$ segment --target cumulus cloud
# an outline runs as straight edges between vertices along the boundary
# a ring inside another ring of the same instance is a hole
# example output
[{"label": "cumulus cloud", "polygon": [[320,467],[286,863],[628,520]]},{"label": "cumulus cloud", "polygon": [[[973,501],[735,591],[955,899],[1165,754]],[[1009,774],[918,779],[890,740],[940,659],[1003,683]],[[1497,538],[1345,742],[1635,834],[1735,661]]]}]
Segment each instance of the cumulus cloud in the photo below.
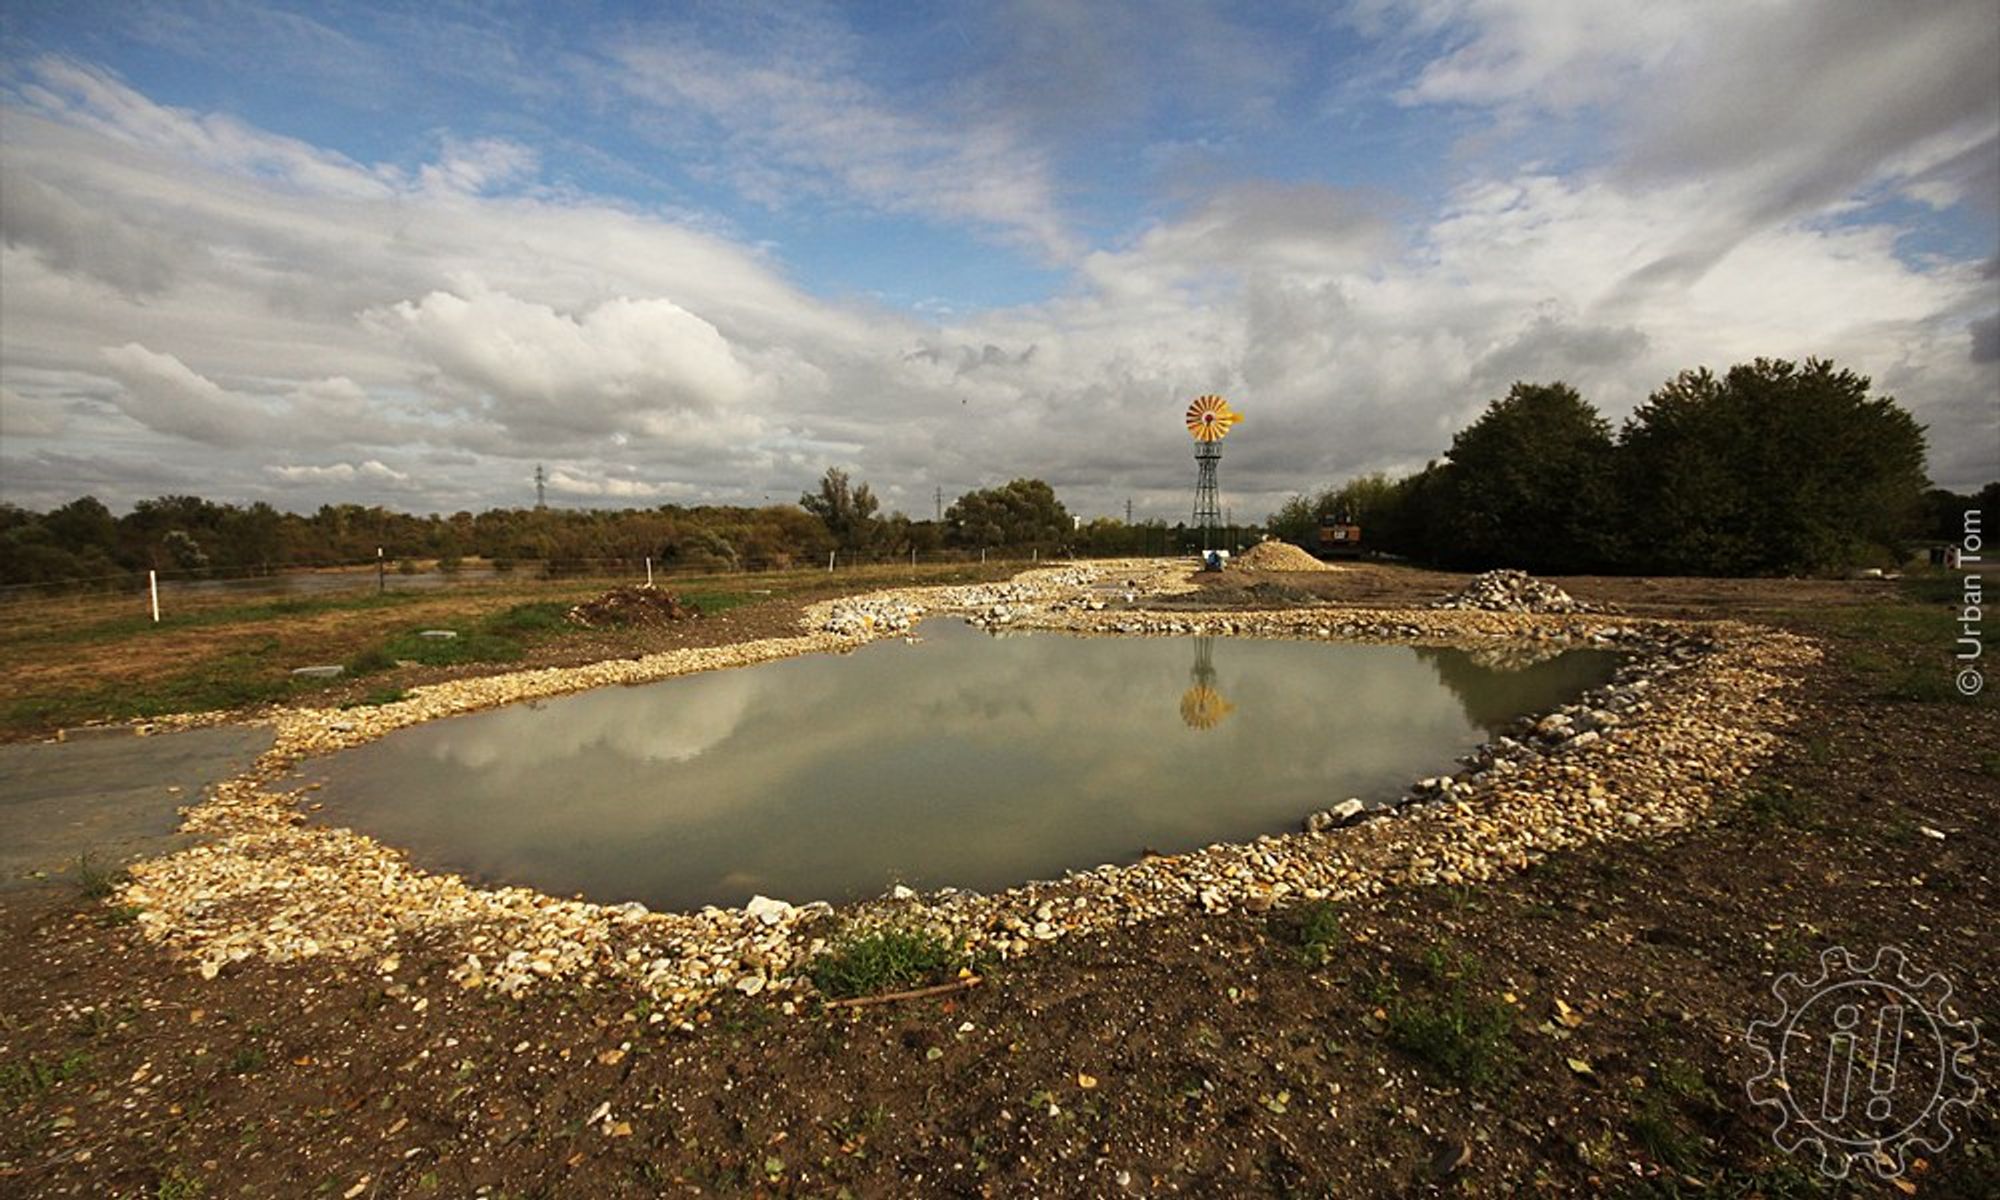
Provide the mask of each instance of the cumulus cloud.
[{"label": "cumulus cloud", "polygon": [[399,331],[411,348],[448,380],[466,386],[491,403],[495,417],[523,436],[553,430],[569,433],[671,435],[678,424],[716,415],[738,404],[749,388],[750,376],[716,327],[664,297],[607,300],[576,316],[498,292],[474,289],[466,296],[440,291],[370,314],[372,322]]}]

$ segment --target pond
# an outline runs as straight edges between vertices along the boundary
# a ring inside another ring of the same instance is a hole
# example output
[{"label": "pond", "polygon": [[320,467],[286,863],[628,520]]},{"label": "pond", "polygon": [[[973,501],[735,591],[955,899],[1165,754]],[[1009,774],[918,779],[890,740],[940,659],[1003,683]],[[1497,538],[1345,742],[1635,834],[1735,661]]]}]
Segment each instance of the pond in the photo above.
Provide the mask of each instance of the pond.
[{"label": "pond", "polygon": [[1304,814],[1352,796],[1385,802],[1419,776],[1452,771],[1455,758],[1520,714],[1553,707],[1610,678],[1619,656],[1581,648],[1526,662],[1439,648],[1252,639],[1075,637],[1049,633],[989,635],[955,620],[924,623],[919,642],[881,641],[844,656],[810,656],[519,705],[420,725],[311,764],[325,823],[349,825],[405,850],[417,865],[609,903],[637,900],[657,910],[740,904],[757,892],[795,902],[872,897],[898,882],[923,890],[949,886],[989,891],[1078,869],[1297,829]]}]

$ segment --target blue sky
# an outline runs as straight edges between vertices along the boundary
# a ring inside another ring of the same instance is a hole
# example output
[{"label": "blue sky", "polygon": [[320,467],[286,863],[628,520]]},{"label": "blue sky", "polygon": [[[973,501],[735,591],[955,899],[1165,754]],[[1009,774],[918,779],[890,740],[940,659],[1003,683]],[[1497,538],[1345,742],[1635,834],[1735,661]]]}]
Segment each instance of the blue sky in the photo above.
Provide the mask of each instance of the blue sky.
[{"label": "blue sky", "polygon": [[338,499],[442,510],[519,501],[535,461],[548,462],[564,504],[791,499],[828,465],[847,466],[913,512],[932,494],[1041,475],[1082,511],[1183,516],[1193,473],[1175,423],[1188,395],[1223,389],[1249,417],[1228,445],[1223,484],[1246,513],[1360,471],[1413,469],[1514,379],[1568,379],[1617,421],[1677,369],[1769,356],[1822,355],[1870,374],[1932,428],[1934,478],[1964,488],[2000,473],[2000,292],[1994,268],[2000,194],[2000,32],[1989,2],[1648,5],[1637,0],[1359,0],[1343,4],[857,5],[14,3],[0,23],[0,499],[41,507],[89,490],[116,504],[168,490],[302,506]]}]

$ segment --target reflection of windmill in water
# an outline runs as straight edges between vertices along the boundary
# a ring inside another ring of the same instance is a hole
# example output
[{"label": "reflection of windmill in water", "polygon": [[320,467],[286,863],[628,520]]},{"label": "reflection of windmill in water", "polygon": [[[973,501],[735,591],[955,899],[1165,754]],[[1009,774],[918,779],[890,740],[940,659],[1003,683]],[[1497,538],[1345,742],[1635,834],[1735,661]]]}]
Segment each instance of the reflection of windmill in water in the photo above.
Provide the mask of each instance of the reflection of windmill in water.
[{"label": "reflection of windmill in water", "polygon": [[1196,661],[1190,675],[1195,683],[1183,694],[1180,704],[1180,713],[1185,724],[1194,729],[1207,730],[1219,725],[1233,710],[1233,706],[1214,687],[1216,673],[1212,661],[1213,636],[1196,636]]}]

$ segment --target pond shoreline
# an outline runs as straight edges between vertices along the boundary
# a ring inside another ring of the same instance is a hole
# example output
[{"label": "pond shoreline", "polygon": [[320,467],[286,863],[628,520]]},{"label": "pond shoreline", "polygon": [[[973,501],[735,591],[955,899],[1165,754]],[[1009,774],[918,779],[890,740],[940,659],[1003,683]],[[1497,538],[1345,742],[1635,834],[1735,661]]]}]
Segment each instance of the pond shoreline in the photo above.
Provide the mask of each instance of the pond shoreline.
[{"label": "pond shoreline", "polygon": [[[1802,638],[1727,623],[1696,625],[1595,614],[1533,615],[1437,610],[1156,613],[1106,602],[1190,591],[1184,565],[1112,563],[1029,571],[1005,584],[891,590],[810,605],[800,636],[434,684],[397,703],[362,710],[286,710],[276,714],[277,744],[256,766],[188,810],[187,828],[213,840],[183,853],[138,864],[118,900],[139,910],[139,927],[211,978],[248,959],[389,961],[409,936],[447,932],[462,950],[452,976],[462,986],[518,995],[548,980],[632,980],[684,1027],[720,992],[793,996],[810,989],[800,974],[835,929],[898,922],[929,926],[1004,961],[1066,936],[1127,925],[1174,912],[1259,911],[1301,900],[1341,900],[1399,886],[1471,883],[1525,867],[1552,851],[1589,842],[1658,835],[1700,821],[1718,795],[1762,761],[1788,716],[1781,696],[1817,654]],[[1587,711],[1618,701],[1634,718],[1543,746],[1517,741],[1460,778],[1415,792],[1396,818],[1328,832],[1278,835],[1020,885],[1001,893],[889,897],[834,909],[823,904],[666,913],[562,899],[515,887],[483,889],[411,868],[399,852],[359,833],[301,824],[308,793],[284,787],[296,764],[425,720],[529,699],[843,649],[906,632],[915,619],[958,614],[982,623],[1120,636],[1213,631],[1228,636],[1324,638],[1466,646],[1536,641],[1620,647],[1638,657]]]}]

